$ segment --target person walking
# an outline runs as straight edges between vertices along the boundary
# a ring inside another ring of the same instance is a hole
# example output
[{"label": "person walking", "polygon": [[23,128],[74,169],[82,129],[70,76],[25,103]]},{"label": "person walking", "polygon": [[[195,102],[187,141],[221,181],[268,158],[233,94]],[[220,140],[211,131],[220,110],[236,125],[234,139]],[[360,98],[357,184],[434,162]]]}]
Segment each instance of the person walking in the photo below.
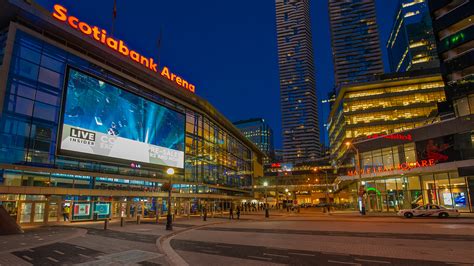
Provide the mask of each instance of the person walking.
[{"label": "person walking", "polygon": [[65,206],[63,209],[63,218],[65,222],[68,221],[69,221],[70,206],[69,208],[69,206]]},{"label": "person walking", "polygon": [[231,205],[229,212],[229,219],[232,220],[234,218],[233,213],[233,209]]},{"label": "person walking", "polygon": [[237,215],[237,218],[239,221],[241,212],[239,205],[237,208],[237,213],[236,211]]}]

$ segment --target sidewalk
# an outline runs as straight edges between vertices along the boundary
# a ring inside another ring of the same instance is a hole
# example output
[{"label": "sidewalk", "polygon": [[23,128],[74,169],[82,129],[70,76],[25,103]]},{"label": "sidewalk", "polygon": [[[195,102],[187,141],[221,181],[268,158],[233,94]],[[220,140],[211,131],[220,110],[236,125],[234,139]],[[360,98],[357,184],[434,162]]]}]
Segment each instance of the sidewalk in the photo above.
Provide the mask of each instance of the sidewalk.
[{"label": "sidewalk", "polygon": [[[368,212],[367,211],[366,216],[383,217],[398,217],[397,213],[395,212]],[[331,211],[330,213],[331,215],[340,216],[361,216],[361,214],[357,211]],[[467,218],[474,219],[474,213],[461,213],[459,217],[457,218]]]}]

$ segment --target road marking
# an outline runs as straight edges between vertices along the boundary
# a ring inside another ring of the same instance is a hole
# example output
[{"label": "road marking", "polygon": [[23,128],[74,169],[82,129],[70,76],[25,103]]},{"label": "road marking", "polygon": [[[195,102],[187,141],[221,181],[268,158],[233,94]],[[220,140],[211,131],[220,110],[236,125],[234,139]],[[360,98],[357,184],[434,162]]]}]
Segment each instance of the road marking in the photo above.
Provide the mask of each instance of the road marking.
[{"label": "road marking", "polygon": [[316,255],[313,254],[299,253],[288,252],[288,254],[296,255],[305,256],[309,256],[313,257]]},{"label": "road marking", "polygon": [[78,254],[78,255],[88,258],[90,258],[90,256],[79,253]]},{"label": "road marking", "polygon": [[272,260],[272,258],[268,258],[256,256],[248,256],[246,257],[251,258],[263,260],[268,260],[266,261]]},{"label": "road marking", "polygon": [[25,255],[22,256],[22,257],[30,261],[34,261],[33,260],[32,258]]},{"label": "road marking", "polygon": [[219,251],[211,250],[200,250],[201,252],[208,253],[219,254],[220,252]]},{"label": "road marking", "polygon": [[216,247],[227,248],[234,248],[232,246],[218,245],[216,245]]},{"label": "road marking", "polygon": [[359,266],[362,264],[358,263],[348,262],[336,261],[332,260],[328,260],[329,263],[336,263],[340,264],[355,265],[359,265]]},{"label": "road marking", "polygon": [[274,254],[266,253],[262,253],[266,256],[271,256],[278,257],[287,258],[290,256],[282,255]]},{"label": "road marking", "polygon": [[50,257],[46,257],[48,260],[58,263],[56,262],[60,262],[59,261],[55,259]]},{"label": "road marking", "polygon": [[62,252],[57,250],[53,250],[53,252],[57,253],[58,254],[63,255],[66,254]]},{"label": "road marking", "polygon": [[354,260],[358,261],[369,262],[376,263],[387,264],[391,264],[391,262],[385,261],[371,260],[365,259],[361,259],[357,258]]},{"label": "road marking", "polygon": [[329,255],[344,256],[348,256],[349,254],[342,253],[332,252],[320,252],[323,254]]},{"label": "road marking", "polygon": [[82,250],[86,250],[87,249],[80,246],[74,246],[77,248]]}]

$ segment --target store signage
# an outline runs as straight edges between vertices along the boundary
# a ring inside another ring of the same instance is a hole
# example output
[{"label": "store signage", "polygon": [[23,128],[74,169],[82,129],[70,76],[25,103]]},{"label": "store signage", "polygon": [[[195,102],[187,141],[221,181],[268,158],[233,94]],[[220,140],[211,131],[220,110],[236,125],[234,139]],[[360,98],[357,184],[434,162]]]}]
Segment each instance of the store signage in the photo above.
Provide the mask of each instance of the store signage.
[{"label": "store signage", "polygon": [[374,134],[367,137],[368,139],[381,138],[395,140],[405,140],[412,141],[412,135],[410,134],[393,134],[389,135],[381,134]]},{"label": "store signage", "polygon": [[70,27],[95,40],[126,57],[140,64],[150,70],[159,74],[169,80],[191,92],[195,93],[195,86],[179,76],[171,72],[168,67],[163,67],[160,72],[159,67],[153,58],[144,56],[126,46],[126,44],[121,40],[117,40],[107,35],[106,30],[98,28],[97,26],[91,26],[85,22],[81,21],[76,17],[72,16],[68,16],[66,8],[58,4],[54,5],[54,11],[52,15],[54,18],[62,22],[66,22]]},{"label": "store signage", "polygon": [[272,163],[271,166],[271,168],[280,168],[281,166],[281,164],[279,163]]},{"label": "store signage", "polygon": [[[369,167],[362,169],[362,170],[360,174],[362,175],[369,174],[373,174],[389,172],[397,170],[410,170],[416,168],[429,167],[435,165],[435,160],[431,159],[429,160],[424,160],[418,161],[411,163],[404,163],[396,165],[391,166],[387,166]],[[360,173],[356,170],[349,170],[347,173],[348,176],[358,176]]]}]

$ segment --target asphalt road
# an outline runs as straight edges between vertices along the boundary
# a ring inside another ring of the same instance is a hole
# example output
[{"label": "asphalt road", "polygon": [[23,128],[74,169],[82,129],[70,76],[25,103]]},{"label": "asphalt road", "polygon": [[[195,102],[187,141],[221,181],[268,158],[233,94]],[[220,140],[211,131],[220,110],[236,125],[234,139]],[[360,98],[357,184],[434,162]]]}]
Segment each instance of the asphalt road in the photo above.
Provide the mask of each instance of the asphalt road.
[{"label": "asphalt road", "polygon": [[175,250],[195,252],[213,255],[259,261],[267,263],[273,263],[293,265],[360,265],[404,265],[408,266],[437,265],[447,265],[448,263],[432,261],[420,260],[398,259],[382,257],[364,256],[334,253],[309,251],[305,250],[283,249],[278,249],[269,247],[231,244],[225,243],[212,243],[200,241],[193,241],[176,239],[171,241],[171,245]]}]

